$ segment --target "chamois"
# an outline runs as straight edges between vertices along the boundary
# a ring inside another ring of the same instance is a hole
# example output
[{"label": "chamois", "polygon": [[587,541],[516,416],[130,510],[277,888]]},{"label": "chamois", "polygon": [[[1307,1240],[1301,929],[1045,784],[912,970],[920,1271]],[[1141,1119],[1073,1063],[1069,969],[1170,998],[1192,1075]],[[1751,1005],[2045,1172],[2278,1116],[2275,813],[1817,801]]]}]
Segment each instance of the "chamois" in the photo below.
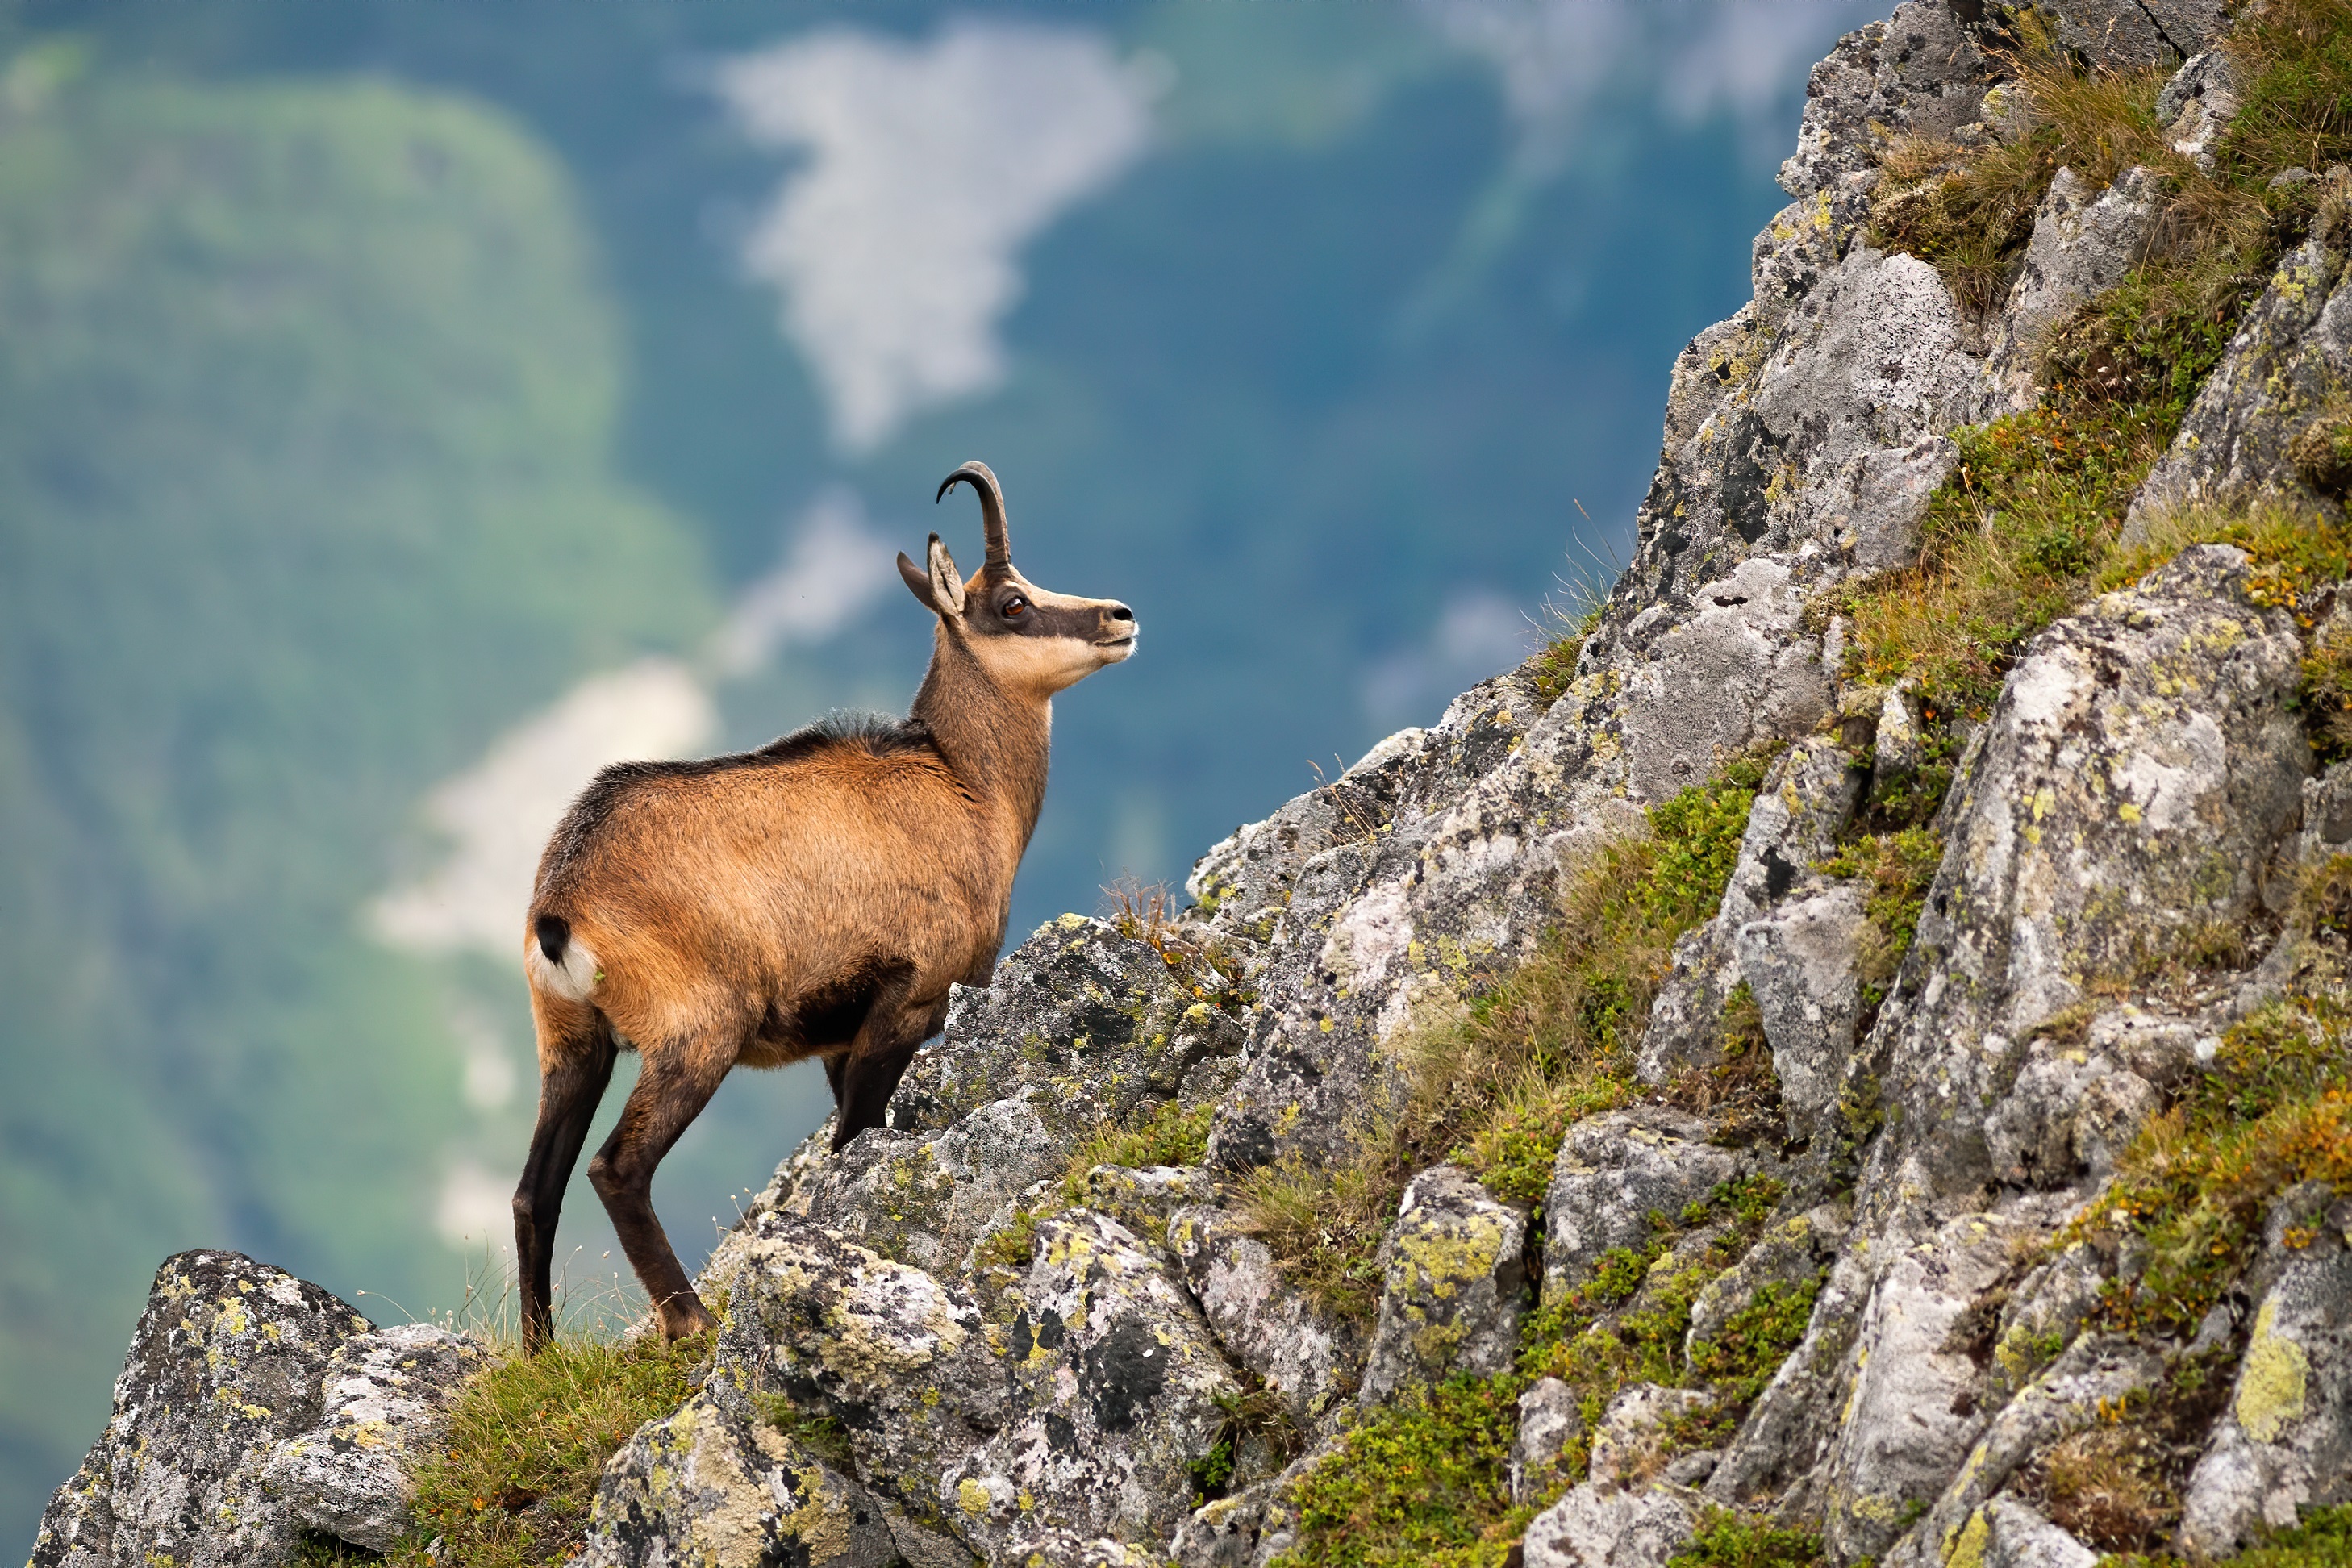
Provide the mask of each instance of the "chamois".
[{"label": "chamois", "polygon": [[526,1343],[535,1351],[550,1337],[552,1244],[563,1192],[620,1048],[641,1053],[641,1075],[588,1173],[667,1336],[675,1340],[712,1325],[650,1205],[653,1172],[734,1066],[773,1067],[821,1056],[837,1106],[834,1150],[883,1121],[886,1106],[919,1045],[942,1027],[951,984],[986,984],[1004,936],[1015,870],[1037,822],[1045,788],[1053,694],[1133,652],[1138,626],[1127,605],[1041,591],[1012,566],[1001,487],[988,467],[973,460],[948,476],[934,500],[968,482],[982,501],[985,564],[966,582],[935,532],[922,570],[902,552],[897,564],[910,591],[937,616],[931,660],[905,721],[873,716],[821,721],[750,752],[692,762],[624,763],[604,769],[572,805],[545,848],[527,916],[524,954],[541,1068],[538,1119],[513,1204]]}]

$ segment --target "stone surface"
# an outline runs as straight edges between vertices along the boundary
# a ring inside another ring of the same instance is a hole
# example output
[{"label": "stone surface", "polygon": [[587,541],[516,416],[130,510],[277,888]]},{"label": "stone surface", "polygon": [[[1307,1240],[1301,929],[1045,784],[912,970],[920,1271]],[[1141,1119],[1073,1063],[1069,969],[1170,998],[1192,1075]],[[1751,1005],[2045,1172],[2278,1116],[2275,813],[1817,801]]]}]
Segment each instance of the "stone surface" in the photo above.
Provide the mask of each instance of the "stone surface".
[{"label": "stone surface", "polygon": [[1972,37],[1942,4],[1915,3],[1898,5],[1886,22],[1870,24],[1843,37],[1831,56],[1812,69],[1796,153],[1782,165],[1779,182],[1791,195],[1805,196],[1849,177],[1875,174],[1874,150],[1887,132],[1938,139],[1978,119],[1987,79],[1986,63]]},{"label": "stone surface", "polygon": [[1528,1388],[1517,1399],[1517,1428],[1507,1461],[1509,1495],[1516,1505],[1534,1502],[1552,1480],[1560,1457],[1569,1442],[1582,1431],[1579,1395],[1569,1384],[1556,1377],[1545,1377]]},{"label": "stone surface", "polygon": [[1790,1127],[1812,1128],[1834,1109],[1854,1047],[1863,1000],[1854,958],[1865,922],[1864,887],[1852,884],[1829,887],[1786,903],[1738,928],[1734,953],[1756,1002]]},{"label": "stone surface", "polygon": [[2184,1544],[2201,1555],[2225,1555],[2251,1542],[2260,1530],[2292,1526],[2303,1510],[2352,1500],[2352,1249],[2323,1215],[2334,1198],[2323,1190],[2273,1216],[2273,1254],[2284,1257],[2277,1280],[2261,1299],[2225,1413],[2187,1486],[2181,1532]]},{"label": "stone surface", "polygon": [[1528,1568],[1659,1568],[1688,1539],[1694,1529],[1693,1510],[1678,1497],[1659,1489],[1641,1491],[1600,1489],[1587,1482],[1573,1488],[1528,1524],[1523,1543],[1523,1560]]},{"label": "stone surface", "polygon": [[1456,1372],[1491,1373],[1506,1370],[1514,1361],[1528,1294],[1524,1256],[1528,1217],[1524,1208],[1499,1201],[1456,1166],[1440,1165],[1421,1173],[1408,1184],[1380,1257],[1385,1287],[1362,1380],[1360,1400],[1367,1405],[1385,1402],[1405,1389],[1433,1384]]},{"label": "stone surface", "polygon": [[1987,416],[2025,408],[2039,399],[2040,360],[2052,336],[2084,301],[2116,286],[2148,252],[2163,204],[2156,174],[2134,166],[2105,189],[2095,189],[2070,167],[2059,170],[2042,201],[2018,275],[1992,337],[1987,363]]},{"label": "stone surface", "polygon": [[1705,1392],[1638,1383],[1620,1391],[1609,1403],[1592,1434],[1589,1478],[1595,1489],[1642,1489],[1664,1471],[1670,1458],[1664,1427],[1674,1419],[1706,1409],[1712,1402]]},{"label": "stone surface", "polygon": [[911,1132],[943,1131],[987,1103],[1012,1099],[1028,1100],[1041,1121],[1056,1130],[1088,1131],[1101,1117],[1123,1118],[1175,1096],[1187,1072],[1208,1058],[1234,1055],[1243,1044],[1239,1022],[1201,1002],[1151,945],[1096,920],[1067,914],[1044,926],[1002,961],[989,987],[958,987],[940,1043],[919,1053],[889,1105],[890,1128]]},{"label": "stone surface", "polygon": [[2094,979],[2130,975],[2209,925],[2233,929],[2263,911],[2272,852],[2298,817],[2310,750],[2290,709],[2302,648],[2291,615],[2245,597],[2245,556],[2231,547],[2202,546],[2036,637],[2012,675],[1946,808],[1948,851],[1928,892],[1905,974],[1929,976],[1916,990],[1901,983],[1881,1010],[1887,1093],[1904,1110],[1895,1136],[1877,1141],[1865,1195],[1880,1214],[1914,1193],[1968,1194],[1997,1176],[1987,1125],[2000,1116],[2037,1025],[2083,1002]]},{"label": "stone surface", "polygon": [[482,1342],[432,1323],[412,1323],[363,1333],[344,1341],[331,1357],[321,1383],[323,1411],[318,1426],[277,1444],[263,1464],[261,1491],[302,1528],[331,1535],[374,1552],[385,1552],[414,1521],[410,1504],[417,1464],[443,1444],[462,1384],[488,1364]]},{"label": "stone surface", "polygon": [[2100,1555],[2026,1504],[2008,1496],[1989,1502],[1979,1514],[1983,1529],[1982,1555],[1983,1568],[2094,1568]]},{"label": "stone surface", "polygon": [[1040,1225],[1036,1257],[1018,1290],[1019,1310],[1007,1332],[1008,1416],[999,1432],[940,1472],[937,1497],[960,1534],[991,1557],[1011,1549],[1016,1536],[1042,1527],[1131,1541],[1164,1542],[1191,1510],[1192,1466],[1204,1458],[1225,1425],[1224,1410],[1240,1390],[1189,1297],[1144,1243],[1110,1219],[1079,1211]]},{"label": "stone surface", "polygon": [[2311,509],[2326,503],[2295,468],[2290,449],[2295,436],[2317,418],[2352,377],[2352,290],[2343,286],[2347,247],[2352,247],[2352,216],[2326,223],[2284,258],[2259,300],[2245,312],[2225,354],[2193,402],[2177,435],[2134,499],[2122,537],[2137,542],[2168,511],[2206,502],[2241,501],[2266,497]]},{"label": "stone surface", "polygon": [[339,1347],[373,1326],[328,1291],[233,1252],[191,1251],[168,1258],[159,1269],[115,1390],[112,1417],[79,1469],[48,1504],[30,1557],[31,1568],[148,1568],[165,1561],[179,1568],[273,1567],[290,1553],[297,1526],[283,1508],[271,1505],[259,1488],[261,1464],[275,1443],[314,1428],[322,1412],[321,1384]]},{"label": "stone surface", "polygon": [[1284,1403],[1292,1419],[1306,1428],[1328,1425],[1360,1383],[1366,1343],[1362,1331],[1348,1320],[1318,1311],[1304,1294],[1288,1289],[1277,1270],[1272,1254],[1238,1216],[1213,1205],[1179,1210],[1167,1226],[1167,1244],[1219,1345],[1234,1363],[1253,1373]]},{"label": "stone surface", "polygon": [[1661,1107],[1646,1107],[1588,1119],[1571,1127],[1561,1147],[1547,1194],[1543,1293],[1546,1301],[1585,1280],[1604,1252],[1615,1247],[1640,1247],[1652,1233],[1652,1213],[1676,1218],[1687,1204],[1705,1200],[1715,1187],[1739,1173],[1739,1161],[1732,1152],[1704,1142],[1705,1128],[1696,1118]]},{"label": "stone surface", "polygon": [[2231,58],[2225,51],[2206,48],[2189,58],[2159,94],[2157,107],[2158,122],[2173,150],[2189,157],[2209,175],[2216,170],[2218,142],[2242,105],[2242,88]]},{"label": "stone surface", "polygon": [[583,1561],[588,1568],[767,1568],[781,1563],[805,1563],[810,1568],[887,1568],[906,1560],[886,1523],[884,1505],[857,1482],[838,1474],[782,1433],[751,1417],[742,1401],[706,1389],[674,1415],[644,1426],[608,1463],[592,1509]]}]

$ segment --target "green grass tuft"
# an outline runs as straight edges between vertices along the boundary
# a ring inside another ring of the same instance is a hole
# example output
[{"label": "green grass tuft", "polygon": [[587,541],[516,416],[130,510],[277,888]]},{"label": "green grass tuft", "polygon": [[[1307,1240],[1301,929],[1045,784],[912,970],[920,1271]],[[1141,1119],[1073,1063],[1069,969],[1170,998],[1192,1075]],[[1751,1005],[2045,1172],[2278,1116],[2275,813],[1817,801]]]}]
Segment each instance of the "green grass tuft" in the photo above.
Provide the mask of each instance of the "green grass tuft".
[{"label": "green grass tuft", "polygon": [[1720,1508],[1710,1508],[1703,1516],[1690,1542],[1668,1559],[1667,1568],[1810,1568],[1822,1561],[1824,1552],[1820,1536],[1812,1531],[1778,1528],[1764,1521]]},{"label": "green grass tuft", "polygon": [[1290,1159],[1255,1171],[1243,1184],[1243,1206],[1289,1280],[1328,1309],[1368,1322],[1377,1308],[1381,1284],[1371,1259],[1411,1174],[1443,1158],[1457,1161],[1500,1196],[1527,1202],[1541,1198],[1561,1139],[1573,1121],[1620,1105],[1632,1091],[1631,1058],[1677,937],[1716,911],[1737,858],[1738,840],[1769,760],[1761,754],[1733,759],[1717,777],[1651,808],[1648,834],[1606,845],[1567,879],[1558,924],[1531,956],[1458,1012],[1416,1027],[1397,1047],[1409,1093],[1403,1106],[1356,1131],[1353,1157],[1326,1168]]},{"label": "green grass tuft", "polygon": [[[707,1336],[669,1344],[656,1334],[627,1344],[592,1339],[560,1340],[533,1357],[511,1352],[468,1383],[456,1408],[447,1451],[429,1458],[418,1471],[415,1499],[415,1528],[391,1555],[405,1568],[452,1563],[468,1568],[525,1568],[564,1562],[582,1548],[591,1502],[606,1460],[646,1421],[670,1415],[692,1394],[688,1378],[709,1348]],[[438,1558],[427,1558],[425,1546],[437,1538],[442,1543]]]}]

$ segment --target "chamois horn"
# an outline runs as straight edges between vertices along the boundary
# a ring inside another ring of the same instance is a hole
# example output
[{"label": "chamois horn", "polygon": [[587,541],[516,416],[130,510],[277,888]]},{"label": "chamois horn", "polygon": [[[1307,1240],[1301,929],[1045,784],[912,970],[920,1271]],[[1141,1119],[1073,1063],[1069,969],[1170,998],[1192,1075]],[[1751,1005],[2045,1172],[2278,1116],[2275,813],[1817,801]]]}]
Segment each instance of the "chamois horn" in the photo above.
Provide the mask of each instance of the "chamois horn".
[{"label": "chamois horn", "polygon": [[935,505],[960,481],[970,483],[981,498],[986,550],[985,565],[1010,566],[1010,552],[1002,490],[992,471],[982,461],[972,460],[963,464],[942,481],[935,497]]}]

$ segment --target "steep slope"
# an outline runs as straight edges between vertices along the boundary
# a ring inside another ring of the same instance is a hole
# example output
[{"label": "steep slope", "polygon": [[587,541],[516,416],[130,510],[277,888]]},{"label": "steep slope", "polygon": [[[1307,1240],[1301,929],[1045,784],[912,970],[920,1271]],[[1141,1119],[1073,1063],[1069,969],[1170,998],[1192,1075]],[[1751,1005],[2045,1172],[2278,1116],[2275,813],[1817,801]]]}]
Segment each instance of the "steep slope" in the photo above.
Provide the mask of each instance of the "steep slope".
[{"label": "steep slope", "polygon": [[[781,1169],[700,1280],[724,1321],[681,1407],[642,1425],[604,1463],[586,1524],[507,1479],[530,1439],[489,1429],[514,1363],[450,1394],[451,1436],[424,1444],[404,1557],[720,1563],[1337,1563],[2092,1565],[2100,1551],[2324,1559],[2352,1515],[2352,1139],[2346,1131],[2352,646],[2347,486],[2352,486],[2352,51],[2340,0],[2283,0],[2236,20],[2191,1],[2112,7],[2084,0],[2035,13],[1908,3],[1817,68],[1785,211],[1757,240],[1754,300],[1681,355],[1635,562],[1579,633],[1209,851],[1186,909],[1051,922],[967,992],[877,1129],[833,1157],[820,1133]],[[48,1514],[36,1561],[241,1560],[237,1536],[189,1511],[150,1524],[125,1500],[202,1496],[269,1529],[336,1531],[334,1475],[284,1480],[307,1411],[226,1452],[159,1444],[167,1422],[134,1396],[172,1347],[195,1395],[240,1387],[234,1314],[166,1321],[204,1257],[167,1263],[113,1428]]]}]

